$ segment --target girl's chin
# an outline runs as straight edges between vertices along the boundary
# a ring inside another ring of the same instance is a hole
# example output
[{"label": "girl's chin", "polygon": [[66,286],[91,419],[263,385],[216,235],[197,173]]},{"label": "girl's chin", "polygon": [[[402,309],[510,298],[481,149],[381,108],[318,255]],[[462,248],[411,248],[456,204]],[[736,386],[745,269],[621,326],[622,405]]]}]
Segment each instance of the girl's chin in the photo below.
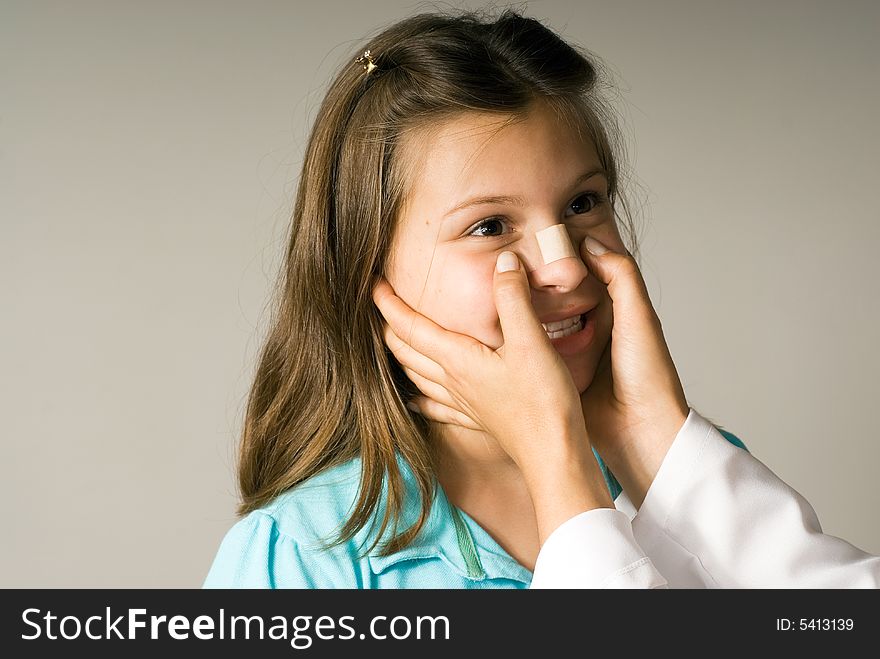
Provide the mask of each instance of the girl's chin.
[{"label": "girl's chin", "polygon": [[567,355],[560,354],[570,373],[578,392],[582,394],[592,383],[605,349],[611,338],[610,331],[603,331],[605,325],[600,321],[596,334],[584,350],[575,354]]},{"label": "girl's chin", "polygon": [[595,373],[592,371],[585,374],[577,374],[579,375],[572,374],[577,391],[582,395],[587,390],[592,383]]},{"label": "girl's chin", "polygon": [[585,355],[579,355],[575,357],[563,357],[563,360],[567,367],[574,383],[579,393],[583,393],[587,388],[591,382],[593,377],[593,372],[585,361]]},{"label": "girl's chin", "polygon": [[568,368],[578,392],[582,394],[593,382],[598,366],[598,358],[594,355],[592,349],[586,353],[570,357],[563,357],[563,360]]}]

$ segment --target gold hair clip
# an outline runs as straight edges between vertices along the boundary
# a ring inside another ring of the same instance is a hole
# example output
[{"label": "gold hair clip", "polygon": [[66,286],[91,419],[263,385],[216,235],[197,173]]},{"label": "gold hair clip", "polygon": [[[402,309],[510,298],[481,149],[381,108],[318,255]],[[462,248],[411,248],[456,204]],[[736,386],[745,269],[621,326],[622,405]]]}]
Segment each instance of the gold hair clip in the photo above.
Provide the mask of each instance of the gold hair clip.
[{"label": "gold hair clip", "polygon": [[367,48],[362,55],[355,59],[355,63],[362,63],[365,71],[369,74],[372,70],[376,68],[377,66],[373,61],[371,54],[371,51]]}]

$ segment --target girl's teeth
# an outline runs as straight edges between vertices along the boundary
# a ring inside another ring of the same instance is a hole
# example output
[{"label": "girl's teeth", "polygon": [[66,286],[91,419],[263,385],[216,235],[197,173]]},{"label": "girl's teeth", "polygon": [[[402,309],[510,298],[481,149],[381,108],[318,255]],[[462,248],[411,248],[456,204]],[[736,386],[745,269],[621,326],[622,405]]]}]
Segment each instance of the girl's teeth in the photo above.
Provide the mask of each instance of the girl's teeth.
[{"label": "girl's teeth", "polygon": [[[583,329],[582,316],[577,316],[570,319],[547,324],[542,324],[550,339],[559,338],[573,334]],[[562,326],[561,330],[554,326]]]},{"label": "girl's teeth", "polygon": [[548,323],[541,323],[545,330],[550,331],[558,331],[570,327],[580,320],[580,316],[574,316],[569,318]]}]

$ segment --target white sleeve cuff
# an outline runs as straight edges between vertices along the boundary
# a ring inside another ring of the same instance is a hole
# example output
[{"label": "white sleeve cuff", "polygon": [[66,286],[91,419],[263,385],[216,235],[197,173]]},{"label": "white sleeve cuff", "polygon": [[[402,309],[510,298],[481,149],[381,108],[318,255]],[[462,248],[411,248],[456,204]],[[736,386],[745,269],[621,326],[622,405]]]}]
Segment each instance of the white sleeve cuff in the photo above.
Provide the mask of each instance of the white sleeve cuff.
[{"label": "white sleeve cuff", "polygon": [[530,588],[665,588],[668,582],[657,570],[652,562],[635,540],[630,520],[626,514],[620,510],[603,507],[586,511],[571,518],[555,529],[543,544],[538,555]]},{"label": "white sleeve cuff", "polygon": [[638,535],[642,528],[649,526],[653,529],[664,530],[670,514],[675,508],[678,498],[685,489],[685,484],[700,475],[705,466],[699,463],[711,424],[691,407],[686,419],[669,448],[641,505],[632,520],[632,525]]}]

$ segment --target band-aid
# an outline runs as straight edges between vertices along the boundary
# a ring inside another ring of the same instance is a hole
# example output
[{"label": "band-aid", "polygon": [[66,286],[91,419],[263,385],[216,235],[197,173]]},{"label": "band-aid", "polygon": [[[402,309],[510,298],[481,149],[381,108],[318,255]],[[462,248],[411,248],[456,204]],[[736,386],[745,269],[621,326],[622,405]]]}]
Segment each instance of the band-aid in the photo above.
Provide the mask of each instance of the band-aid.
[{"label": "band-aid", "polygon": [[577,254],[564,224],[557,224],[536,232],[535,235],[539,245],[545,265],[560,259],[570,257],[577,257]]}]

